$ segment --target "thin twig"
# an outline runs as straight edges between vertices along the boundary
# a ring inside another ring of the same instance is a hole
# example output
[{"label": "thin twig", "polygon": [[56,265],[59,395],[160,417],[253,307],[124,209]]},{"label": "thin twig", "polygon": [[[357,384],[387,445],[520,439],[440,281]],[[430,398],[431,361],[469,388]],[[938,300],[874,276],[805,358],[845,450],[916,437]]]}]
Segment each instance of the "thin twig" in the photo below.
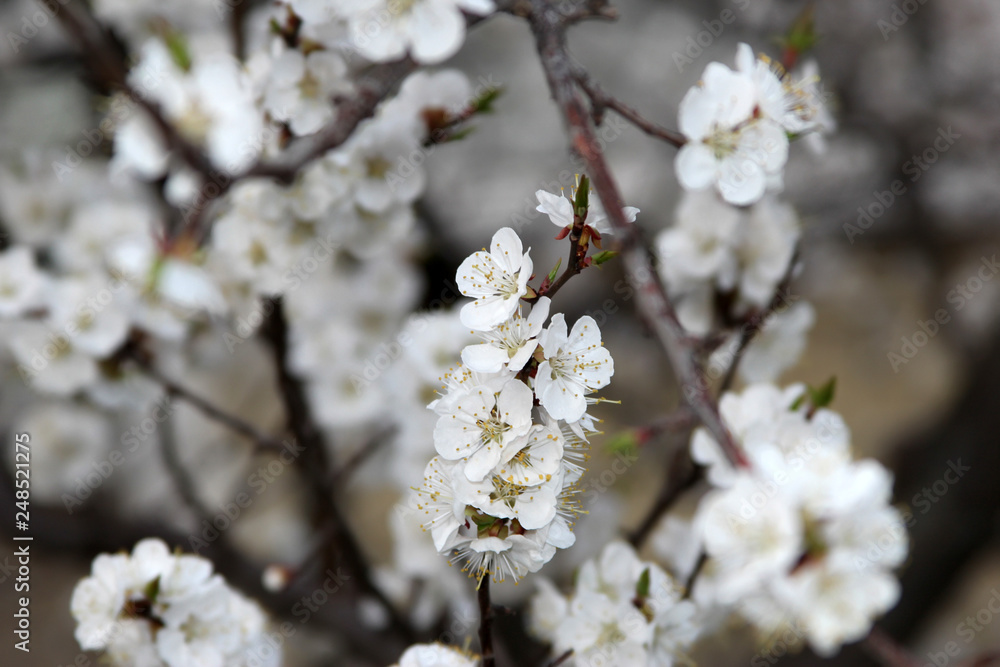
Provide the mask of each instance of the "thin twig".
[{"label": "thin twig", "polygon": [[284,442],[266,435],[247,421],[220,408],[208,400],[164,376],[142,352],[130,351],[128,356],[144,374],[161,385],[166,393],[173,398],[179,398],[194,407],[207,417],[250,439],[259,451],[283,451],[286,447]]},{"label": "thin twig", "polygon": [[879,627],[874,626],[864,642],[865,647],[883,664],[887,667],[919,667],[920,662],[916,660],[899,644]]},{"label": "thin twig", "polygon": [[592,102],[592,113],[595,123],[599,124],[605,109],[611,109],[630,122],[648,135],[679,148],[685,144],[687,140],[682,133],[661,126],[644,118],[637,111],[606,92],[589,74],[583,67],[574,64],[574,78]]},{"label": "thin twig", "polygon": [[571,658],[573,654],[573,649],[569,649],[548,663],[546,667],[557,667],[565,662]]},{"label": "thin twig", "polygon": [[210,516],[210,513],[199,497],[192,478],[184,466],[177,449],[177,444],[170,416],[161,424],[159,442],[162,461],[178,493],[187,506],[193,511],[199,521]]},{"label": "thin twig", "polygon": [[764,327],[768,320],[782,304],[788,301],[788,290],[798,263],[798,249],[793,254],[785,274],[779,283],[771,300],[764,308],[751,314],[744,322],[740,329],[739,340],[735,351],[719,390],[720,395],[729,389],[733,384],[739,365],[748,346]]}]

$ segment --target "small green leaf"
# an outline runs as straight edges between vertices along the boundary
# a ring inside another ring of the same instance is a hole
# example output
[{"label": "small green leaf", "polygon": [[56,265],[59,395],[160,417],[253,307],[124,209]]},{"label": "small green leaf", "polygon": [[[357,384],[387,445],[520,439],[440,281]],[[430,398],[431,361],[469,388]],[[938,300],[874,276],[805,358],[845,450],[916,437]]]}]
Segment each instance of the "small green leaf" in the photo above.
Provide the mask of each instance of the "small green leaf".
[{"label": "small green leaf", "polygon": [[639,446],[639,440],[634,430],[628,430],[620,433],[610,439],[606,446],[608,452],[615,455],[620,454],[627,456],[633,456],[637,453]]},{"label": "small green leaf", "polygon": [[803,406],[808,396],[808,390],[802,394],[790,405],[789,410],[793,412],[796,411]]},{"label": "small green leaf", "polygon": [[171,29],[166,29],[164,35],[164,41],[173,60],[178,67],[185,72],[190,71],[192,65],[192,61],[187,41],[183,34],[178,31]]},{"label": "small green leaf", "polygon": [[589,205],[589,201],[590,181],[586,175],[582,175],[578,184],[574,204],[574,211],[580,218],[585,218]]},{"label": "small green leaf", "polygon": [[643,599],[649,596],[650,586],[650,569],[647,567],[642,573],[636,585],[636,594],[638,598]]},{"label": "small green leaf", "polygon": [[821,387],[817,389],[809,388],[809,393],[813,409],[823,408],[829,406],[832,402],[835,394],[836,384],[836,376],[832,376],[830,380]]},{"label": "small green leaf", "polygon": [[482,95],[472,102],[471,106],[474,113],[491,113],[494,111],[493,104],[504,92],[504,87],[488,88]]},{"label": "small green leaf", "polygon": [[818,41],[819,36],[815,28],[815,3],[809,3],[798,16],[785,35],[778,38],[777,42],[781,47],[794,53],[798,56],[812,49]]},{"label": "small green leaf", "polygon": [[617,252],[619,251],[608,250],[597,253],[595,253],[592,257],[593,264],[598,266],[612,259],[621,253]]},{"label": "small green leaf", "polygon": [[445,140],[445,143],[459,141],[465,138],[474,132],[476,128],[475,126],[469,126],[450,133]]},{"label": "small green leaf", "polygon": [[144,592],[144,597],[151,603],[155,603],[160,589],[160,577],[158,576],[146,585]]},{"label": "small green leaf", "polygon": [[550,284],[554,281],[559,270],[561,266],[562,259],[560,258],[557,263],[549,273],[547,279],[548,284]]}]

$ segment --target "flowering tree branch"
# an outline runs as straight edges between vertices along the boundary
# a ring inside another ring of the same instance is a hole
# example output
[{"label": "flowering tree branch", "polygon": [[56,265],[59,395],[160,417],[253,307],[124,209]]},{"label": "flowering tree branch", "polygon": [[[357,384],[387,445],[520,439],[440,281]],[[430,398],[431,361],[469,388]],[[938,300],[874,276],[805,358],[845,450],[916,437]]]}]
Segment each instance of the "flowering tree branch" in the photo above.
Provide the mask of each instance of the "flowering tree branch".
[{"label": "flowering tree branch", "polygon": [[536,39],[536,47],[552,94],[567,124],[572,149],[581,156],[611,223],[624,236],[621,246],[628,279],[637,292],[640,308],[669,357],[679,377],[686,400],[719,443],[726,455],[734,465],[743,467],[749,465],[723,422],[690,346],[687,337],[653,265],[647,248],[642,244],[638,228],[627,221],[621,208],[622,199],[599,146],[591,121],[577,90],[575,68],[566,48],[566,29],[573,22],[568,15],[561,13],[557,4],[548,0],[531,0],[530,5],[519,4],[515,11],[527,19]]}]

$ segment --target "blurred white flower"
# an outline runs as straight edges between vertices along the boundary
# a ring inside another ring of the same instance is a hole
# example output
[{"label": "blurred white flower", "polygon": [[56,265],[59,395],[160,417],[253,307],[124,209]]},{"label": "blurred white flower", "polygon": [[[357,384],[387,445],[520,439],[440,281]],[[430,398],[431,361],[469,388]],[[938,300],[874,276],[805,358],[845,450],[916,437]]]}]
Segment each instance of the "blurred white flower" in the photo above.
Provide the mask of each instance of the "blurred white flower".
[{"label": "blurred white flower", "polygon": [[9,318],[22,316],[28,311],[41,305],[42,290],[45,280],[43,275],[37,268],[33,252],[27,246],[15,246],[6,249],[0,255],[0,317]]},{"label": "blurred white flower", "polygon": [[788,156],[788,139],[782,126],[776,120],[756,114],[761,98],[762,85],[749,72],[735,72],[724,65],[714,62],[707,66],[699,84],[688,91],[679,106],[679,130],[688,138],[675,159],[676,174],[682,186],[688,190],[699,190],[715,186],[727,202],[736,205],[749,205],[760,199],[767,188],[770,180],[779,178]]},{"label": "blurred white flower", "polygon": [[[172,554],[165,543],[157,539],[146,539],[136,545],[131,555],[100,555],[94,560],[91,575],[77,584],[71,600],[71,611],[77,622],[76,638],[84,650],[104,650],[113,665],[141,664],[156,667],[186,667],[193,664],[226,667],[244,667],[249,654],[263,638],[267,621],[259,607],[228,586],[219,575],[213,574],[211,562],[197,556]],[[271,666],[280,662],[280,650],[272,646]]]},{"label": "blurred white flower", "polygon": [[405,55],[408,51],[415,60],[423,64],[433,64],[443,61],[458,51],[465,37],[466,22],[463,11],[478,15],[488,14],[496,8],[491,0],[414,0],[405,4],[387,0],[364,0],[345,7],[350,28],[352,45],[365,57],[378,62],[394,60]]}]

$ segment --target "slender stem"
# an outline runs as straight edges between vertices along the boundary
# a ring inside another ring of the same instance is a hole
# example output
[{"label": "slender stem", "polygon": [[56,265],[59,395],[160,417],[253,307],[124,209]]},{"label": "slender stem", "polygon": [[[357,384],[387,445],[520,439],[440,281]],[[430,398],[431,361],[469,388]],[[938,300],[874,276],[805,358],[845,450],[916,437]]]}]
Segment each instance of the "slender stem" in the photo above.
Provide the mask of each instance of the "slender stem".
[{"label": "slender stem", "polygon": [[791,258],[789,265],[770,302],[761,310],[754,313],[746,319],[741,328],[739,340],[735,351],[719,390],[720,395],[731,387],[734,381],[738,367],[748,346],[765,325],[770,316],[775,313],[782,304],[789,301],[788,289],[798,263],[798,249]]},{"label": "slender stem", "polygon": [[864,642],[865,647],[881,662],[888,667],[919,667],[920,662],[915,659],[899,644],[891,637],[875,625]]},{"label": "slender stem", "polygon": [[482,658],[482,667],[494,667],[495,663],[493,648],[492,624],[494,616],[494,611],[490,599],[490,577],[487,573],[480,581],[477,595],[481,618],[479,632],[480,649]]}]

